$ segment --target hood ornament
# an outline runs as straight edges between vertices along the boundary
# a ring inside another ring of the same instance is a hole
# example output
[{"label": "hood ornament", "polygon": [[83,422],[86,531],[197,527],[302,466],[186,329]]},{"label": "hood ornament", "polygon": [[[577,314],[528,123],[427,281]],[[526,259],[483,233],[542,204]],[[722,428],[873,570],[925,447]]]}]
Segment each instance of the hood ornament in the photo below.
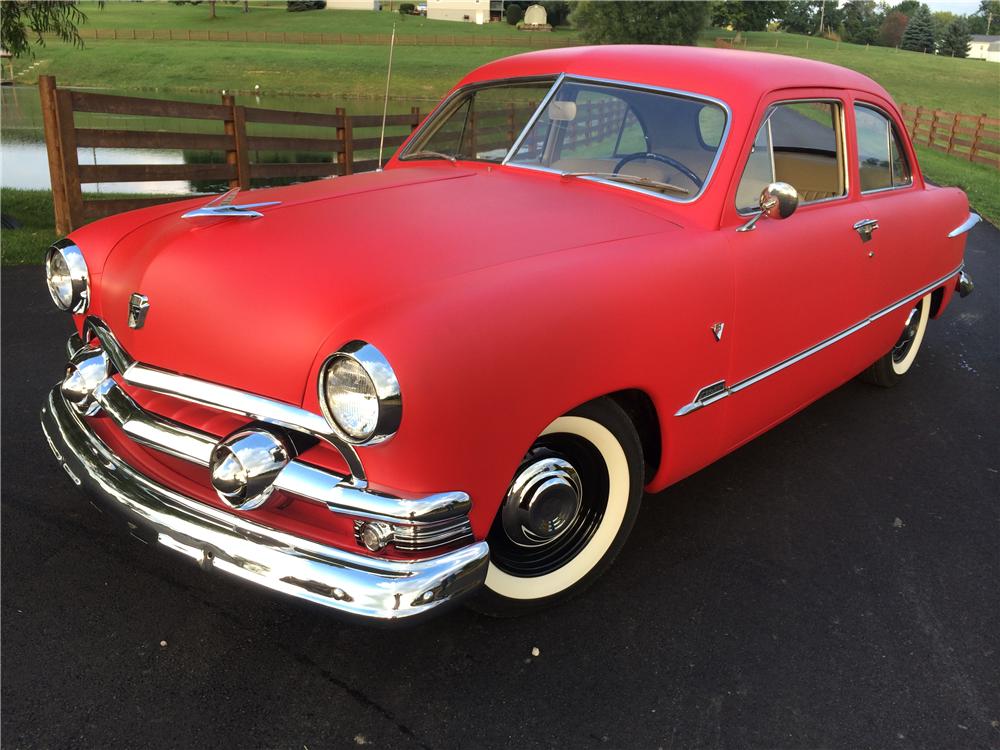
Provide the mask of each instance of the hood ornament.
[{"label": "hood ornament", "polygon": [[224,217],[261,218],[263,214],[252,209],[268,206],[278,205],[281,201],[274,201],[237,205],[233,203],[241,188],[233,188],[228,191],[212,199],[205,205],[182,214],[181,218],[185,219],[205,216]]}]

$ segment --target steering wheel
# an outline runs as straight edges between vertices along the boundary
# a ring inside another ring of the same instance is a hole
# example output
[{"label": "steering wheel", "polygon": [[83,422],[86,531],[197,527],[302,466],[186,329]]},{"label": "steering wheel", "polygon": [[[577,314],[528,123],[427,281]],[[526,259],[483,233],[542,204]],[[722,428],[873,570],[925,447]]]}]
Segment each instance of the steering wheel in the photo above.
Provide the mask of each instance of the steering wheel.
[{"label": "steering wheel", "polygon": [[638,152],[623,157],[616,165],[613,170],[613,174],[618,174],[624,166],[633,161],[642,160],[648,160],[661,162],[678,170],[695,184],[699,189],[703,187],[703,181],[692,170],[682,163],[668,156],[652,152]]}]

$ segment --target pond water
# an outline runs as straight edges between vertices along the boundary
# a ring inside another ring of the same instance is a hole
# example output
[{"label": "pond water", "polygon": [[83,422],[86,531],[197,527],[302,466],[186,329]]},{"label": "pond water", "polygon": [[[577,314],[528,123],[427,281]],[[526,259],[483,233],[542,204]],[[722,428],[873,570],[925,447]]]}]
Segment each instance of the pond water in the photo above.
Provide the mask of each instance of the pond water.
[{"label": "pond water", "polygon": [[[34,86],[13,86],[0,88],[0,186],[27,189],[50,189],[50,182],[39,94]],[[81,148],[78,152],[80,164],[176,164],[224,160],[221,152],[194,151],[165,149],[123,149]],[[237,95],[237,103],[255,107],[333,114],[338,107],[343,107],[351,114],[382,114],[382,100],[333,97],[265,96]],[[84,113],[76,113],[76,127],[185,132],[222,133],[222,123],[181,118],[142,117]],[[212,192],[223,187],[209,183],[180,181],[84,184],[84,192],[113,193],[183,194],[190,192]],[[102,89],[101,93],[132,95],[150,98],[212,103],[220,103],[221,95],[216,93],[162,92],[130,92]],[[251,124],[248,131],[255,135],[320,136],[331,137],[329,129],[259,124]],[[259,152],[252,155],[251,162],[330,161],[333,155],[318,153]],[[430,110],[436,102],[428,100],[390,99],[389,113],[409,112],[411,106],[420,107],[422,113]],[[274,180],[269,184],[285,184],[288,180]],[[269,183],[255,180],[254,187]],[[401,132],[390,128],[386,133]]]}]

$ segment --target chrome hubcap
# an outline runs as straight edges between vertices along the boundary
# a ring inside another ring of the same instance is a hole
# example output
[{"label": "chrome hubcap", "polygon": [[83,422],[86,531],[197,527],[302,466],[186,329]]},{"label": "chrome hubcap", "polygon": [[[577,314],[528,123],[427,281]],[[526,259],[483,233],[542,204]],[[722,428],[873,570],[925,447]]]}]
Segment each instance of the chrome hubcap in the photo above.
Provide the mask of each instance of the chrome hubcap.
[{"label": "chrome hubcap", "polygon": [[902,334],[892,350],[892,361],[898,364],[906,358],[910,351],[916,338],[919,328],[922,315],[922,311],[923,299],[909,312]]},{"label": "chrome hubcap", "polygon": [[508,492],[502,511],[503,528],[509,539],[520,546],[537,546],[555,539],[568,529],[580,510],[582,495],[582,484],[578,473],[568,461],[558,457],[546,457],[531,462],[525,465],[514,479]]}]

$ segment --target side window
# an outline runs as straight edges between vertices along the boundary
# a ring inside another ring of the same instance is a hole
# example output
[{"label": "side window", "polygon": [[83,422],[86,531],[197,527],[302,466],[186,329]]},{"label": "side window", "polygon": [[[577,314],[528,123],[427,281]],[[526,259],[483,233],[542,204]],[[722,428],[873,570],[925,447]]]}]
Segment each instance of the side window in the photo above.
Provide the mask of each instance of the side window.
[{"label": "side window", "polygon": [[898,137],[889,119],[882,113],[870,107],[859,105],[854,106],[857,133],[860,188],[862,192],[874,191],[906,186],[912,183],[912,176]]},{"label": "side window", "polygon": [[737,192],[737,207],[741,212],[757,210],[760,191],[770,182],[779,181],[791,184],[798,192],[802,203],[821,201],[846,195],[846,172],[840,104],[828,101],[802,101],[775,105],[769,111],[759,129]]}]

